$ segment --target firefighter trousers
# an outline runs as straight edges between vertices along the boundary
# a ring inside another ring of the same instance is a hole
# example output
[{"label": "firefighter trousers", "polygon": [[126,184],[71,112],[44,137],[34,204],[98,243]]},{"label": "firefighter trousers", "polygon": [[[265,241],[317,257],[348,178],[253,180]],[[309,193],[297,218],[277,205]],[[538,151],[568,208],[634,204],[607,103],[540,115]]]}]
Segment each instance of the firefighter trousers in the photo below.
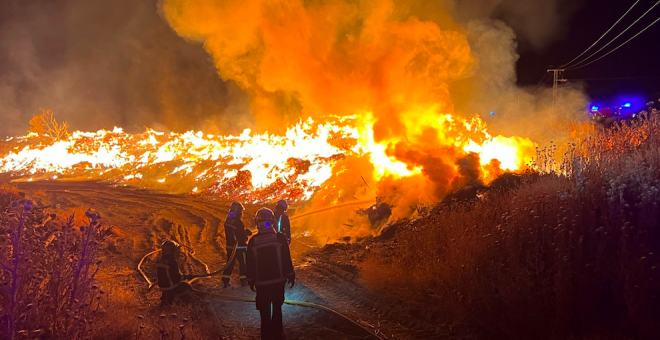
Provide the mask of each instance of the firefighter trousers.
[{"label": "firefighter trousers", "polygon": [[256,286],[256,306],[260,313],[261,319],[261,340],[279,340],[283,339],[283,325],[282,306],[284,302],[284,298],[285,282],[281,283],[268,285],[260,285]]},{"label": "firefighter trousers", "polygon": [[235,264],[238,260],[239,268],[239,278],[242,280],[246,279],[246,249],[242,249],[238,248],[236,250],[236,254],[233,260],[231,258],[231,250],[234,246],[227,246],[227,262],[228,260],[227,266],[223,273],[223,282],[229,282],[232,273],[234,269]]},{"label": "firefighter trousers", "polygon": [[165,305],[172,305],[177,298],[183,303],[190,303],[190,294],[193,290],[191,285],[188,282],[182,281],[175,288],[171,290],[166,291],[162,291],[161,299],[161,303]]}]

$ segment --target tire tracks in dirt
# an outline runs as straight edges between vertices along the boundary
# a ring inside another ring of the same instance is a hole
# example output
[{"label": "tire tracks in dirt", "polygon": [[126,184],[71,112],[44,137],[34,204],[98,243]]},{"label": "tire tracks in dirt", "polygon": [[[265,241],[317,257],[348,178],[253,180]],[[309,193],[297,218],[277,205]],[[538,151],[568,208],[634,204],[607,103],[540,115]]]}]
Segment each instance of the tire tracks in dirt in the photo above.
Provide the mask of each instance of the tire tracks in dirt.
[{"label": "tire tracks in dirt", "polygon": [[[79,206],[91,206],[101,213],[107,223],[119,226],[126,238],[132,242],[133,248],[131,254],[124,254],[133,260],[125,269],[132,269],[143,255],[158,247],[159,243],[167,239],[173,239],[185,246],[195,249],[195,256],[185,256],[184,272],[200,274],[206,271],[203,263],[208,264],[212,270],[222,267],[225,263],[224,234],[219,230],[230,202],[188,195],[173,195],[90,182],[56,182],[41,182],[19,183],[19,189],[29,191],[44,190],[50,204],[58,204],[63,208]],[[394,312],[398,310],[364,288],[358,281],[358,276],[330,263],[320,262],[310,264],[296,260],[299,284],[293,290],[287,290],[287,298],[326,305],[375,330],[380,330],[389,338],[416,339],[437,339],[438,333],[427,333],[423,338],[410,332],[406,323],[398,324]],[[291,338],[318,339],[367,339],[363,331],[343,320],[326,312],[294,306],[284,306],[285,327]],[[207,301],[219,318],[219,323],[234,335],[231,339],[252,339],[259,334],[259,315],[252,303]],[[219,277],[201,280],[201,287],[213,290],[214,285],[219,284]],[[237,287],[228,291],[253,298],[254,294],[246,287]],[[247,205],[244,215],[246,223],[259,207]],[[310,249],[297,244],[293,252],[300,254]],[[146,292],[148,301],[156,297],[154,292]],[[114,264],[120,267],[124,262]]]}]

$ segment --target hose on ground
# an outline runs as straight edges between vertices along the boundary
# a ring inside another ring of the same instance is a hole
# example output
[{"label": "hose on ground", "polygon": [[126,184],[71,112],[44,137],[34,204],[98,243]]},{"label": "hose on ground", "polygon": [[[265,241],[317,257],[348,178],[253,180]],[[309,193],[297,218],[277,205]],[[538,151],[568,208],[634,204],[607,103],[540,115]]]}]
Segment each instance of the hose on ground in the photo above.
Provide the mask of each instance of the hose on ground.
[{"label": "hose on ground", "polygon": [[[319,309],[335,315],[362,329],[370,335],[380,340],[384,340],[378,333],[374,333],[369,329],[350,318],[337,311],[327,307],[313,303],[293,300],[285,300],[284,303],[290,305]],[[204,291],[193,288],[193,291],[215,297],[222,300],[229,301],[255,303],[255,299],[250,299]],[[138,271],[149,285],[149,290],[157,283],[151,281],[144,271],[142,269],[142,264],[148,257],[161,251],[162,250],[158,249],[148,253],[142,257],[138,264],[137,269]],[[224,271],[233,260],[236,254],[237,246],[236,244],[233,249],[229,260],[225,266],[217,271],[201,275],[196,275],[188,282],[192,283],[198,279],[216,275]]]},{"label": "hose on ground", "polygon": [[[337,311],[325,306],[308,302],[293,300],[285,300],[283,304],[305,307],[312,308],[325,311],[341,318],[347,321],[353,325],[363,330],[372,336],[379,340],[383,340],[383,337],[378,334],[380,333],[374,333],[369,329],[345,315]],[[255,303],[255,299],[244,298],[240,297],[204,291],[202,290],[194,289],[192,290],[196,292],[202,294],[206,294],[224,301],[245,302],[251,303]]]},{"label": "hose on ground", "polygon": [[[208,273],[208,266],[204,265],[206,269],[207,273],[199,275],[192,275],[192,279],[187,282],[192,283],[200,278],[205,278],[216,275],[223,272],[229,265],[233,261],[236,254],[238,244],[235,244],[232,250],[231,255],[225,266],[218,270],[213,272]],[[146,274],[142,269],[142,266],[145,260],[152,255],[157,253],[161,251],[161,249],[157,249],[148,253],[142,257],[137,266],[137,270],[142,276],[148,284],[150,290],[157,282],[152,282]],[[191,250],[194,255],[194,250],[189,247],[185,247]]]}]

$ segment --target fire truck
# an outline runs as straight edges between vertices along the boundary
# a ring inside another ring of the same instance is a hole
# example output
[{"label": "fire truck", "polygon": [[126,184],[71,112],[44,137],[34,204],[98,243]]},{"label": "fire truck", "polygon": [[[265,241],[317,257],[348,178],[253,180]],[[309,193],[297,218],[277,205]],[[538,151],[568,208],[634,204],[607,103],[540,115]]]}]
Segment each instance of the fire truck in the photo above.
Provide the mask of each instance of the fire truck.
[{"label": "fire truck", "polygon": [[643,97],[635,96],[621,96],[604,103],[591,103],[589,111],[594,121],[608,125],[616,121],[635,118],[637,114],[645,109],[646,102]]}]

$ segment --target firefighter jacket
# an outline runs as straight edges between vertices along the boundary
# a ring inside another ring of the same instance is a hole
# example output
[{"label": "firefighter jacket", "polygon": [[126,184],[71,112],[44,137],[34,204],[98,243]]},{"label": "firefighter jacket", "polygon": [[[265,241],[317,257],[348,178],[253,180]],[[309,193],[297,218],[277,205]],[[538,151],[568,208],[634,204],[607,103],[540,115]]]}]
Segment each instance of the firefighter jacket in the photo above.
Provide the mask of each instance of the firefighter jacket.
[{"label": "firefighter jacket", "polygon": [[285,282],[289,279],[294,279],[295,277],[290,251],[286,238],[283,234],[269,231],[260,232],[253,236],[248,243],[246,265],[247,263],[247,278],[250,283],[258,286],[276,284]]},{"label": "firefighter jacket", "polygon": [[275,217],[277,224],[277,231],[285,235],[286,238],[288,243],[290,244],[291,240],[291,228],[290,221],[288,216],[282,212],[275,211]]},{"label": "firefighter jacket", "polygon": [[173,256],[162,256],[157,263],[157,282],[159,287],[161,291],[167,291],[171,290],[175,288],[181,283],[182,279],[182,274],[180,273],[178,264]]},{"label": "firefighter jacket", "polygon": [[239,215],[238,217],[233,218],[227,217],[224,223],[226,240],[227,250],[229,251],[235,245],[237,245],[237,249],[246,249],[247,241],[247,236],[244,225]]}]

